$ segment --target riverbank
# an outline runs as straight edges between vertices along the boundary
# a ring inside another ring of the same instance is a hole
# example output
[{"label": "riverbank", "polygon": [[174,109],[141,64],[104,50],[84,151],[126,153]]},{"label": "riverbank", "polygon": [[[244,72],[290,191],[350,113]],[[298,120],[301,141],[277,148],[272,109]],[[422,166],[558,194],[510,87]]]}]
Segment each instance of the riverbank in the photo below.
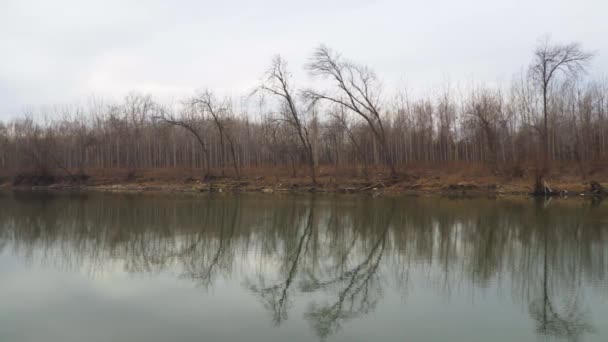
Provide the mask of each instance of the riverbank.
[{"label": "riverbank", "polygon": [[[422,195],[434,195],[501,196],[506,195],[529,196],[532,191],[533,179],[525,177],[521,178],[508,178],[497,176],[480,176],[456,177],[452,175],[442,176],[404,176],[397,179],[380,178],[367,180],[356,177],[342,177],[324,176],[319,178],[317,184],[313,184],[309,178],[285,177],[280,176],[235,178],[219,177],[208,179],[188,177],[182,178],[158,178],[146,177],[130,180],[109,177],[92,177],[80,182],[61,181],[50,184],[22,184],[14,185],[7,179],[0,188],[22,190],[73,190],[119,192],[154,192],[177,193],[222,192],[250,192],[277,193],[300,192],[355,193]],[[561,190],[568,196],[583,196],[589,193],[590,183],[573,176],[550,177],[549,182],[553,188]],[[607,183],[602,179],[597,179],[602,185]]]}]

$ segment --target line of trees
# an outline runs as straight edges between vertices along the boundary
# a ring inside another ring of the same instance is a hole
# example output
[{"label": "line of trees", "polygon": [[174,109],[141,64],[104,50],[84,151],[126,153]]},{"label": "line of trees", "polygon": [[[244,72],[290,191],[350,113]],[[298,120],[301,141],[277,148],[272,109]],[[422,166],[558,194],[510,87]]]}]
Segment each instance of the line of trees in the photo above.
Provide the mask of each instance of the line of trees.
[{"label": "line of trees", "polygon": [[199,168],[204,175],[219,174],[240,177],[244,170],[255,168],[284,168],[296,175],[304,164],[312,181],[316,182],[320,167],[352,168],[369,178],[371,167],[382,168],[393,177],[413,163],[442,163],[447,162],[484,163],[494,170],[504,172],[533,166],[541,179],[549,170],[552,161],[576,163],[584,177],[593,163],[606,161],[608,154],[608,82],[582,77],[592,55],[576,44],[554,44],[545,40],[536,49],[529,72],[514,78],[509,87],[474,86],[464,90],[447,87],[434,96],[412,98],[405,92],[391,92],[383,88],[377,75],[368,67],[348,60],[325,46],[318,47],[305,67],[323,88],[298,89],[294,84],[286,61],[280,57],[274,59],[258,89],[244,97],[219,99],[211,90],[206,90],[173,106],[162,105],[149,96],[135,93],[130,94],[120,103],[106,104],[94,101],[86,106],[55,107],[6,122],[0,122],[0,168],[14,173],[25,172],[49,173],[61,170],[70,176],[86,173],[88,169],[128,169],[132,175],[144,169],[167,168]]}]

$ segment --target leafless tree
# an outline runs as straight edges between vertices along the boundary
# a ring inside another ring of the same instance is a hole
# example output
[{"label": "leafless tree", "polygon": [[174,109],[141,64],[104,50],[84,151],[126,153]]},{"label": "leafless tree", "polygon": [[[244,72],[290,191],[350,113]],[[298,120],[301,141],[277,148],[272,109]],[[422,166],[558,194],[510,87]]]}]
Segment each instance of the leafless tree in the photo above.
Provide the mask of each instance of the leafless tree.
[{"label": "leafless tree", "polygon": [[160,115],[154,117],[154,119],[159,120],[168,124],[181,127],[185,129],[193,135],[196,139],[200,147],[204,154],[205,158],[205,176],[210,176],[210,162],[209,151],[202,134],[197,126],[195,121],[192,117],[192,112],[190,112],[190,119],[178,118],[167,110],[160,109]]},{"label": "leafless tree", "polygon": [[485,137],[485,141],[487,148],[490,162],[495,169],[497,165],[499,137],[498,126],[503,113],[503,105],[501,97],[499,93],[494,94],[490,91],[486,90],[482,90],[473,94],[467,107],[467,112],[473,119],[476,125],[481,128],[482,132]]},{"label": "leafless tree", "polygon": [[316,51],[308,67],[311,73],[325,80],[328,87],[297,92],[284,60],[276,57],[257,91],[260,103],[241,105],[231,99],[217,99],[211,90],[186,99],[177,106],[161,106],[150,96],[131,92],[123,101],[112,103],[95,102],[87,107],[76,106],[44,107],[30,110],[31,116],[0,122],[0,163],[3,176],[31,172],[71,175],[100,172],[105,176],[116,176],[127,170],[132,175],[159,171],[180,173],[188,169],[191,175],[198,169],[207,176],[214,170],[233,168],[235,176],[252,175],[278,175],[288,168],[295,177],[304,162],[315,184],[320,165],[325,175],[333,172],[336,177],[362,166],[367,175],[379,164],[396,173],[396,166],[446,167],[454,161],[462,165],[491,164],[492,171],[524,177],[528,169],[535,169],[538,176],[545,176],[550,162],[579,169],[584,178],[600,169],[608,158],[608,79],[579,78],[592,56],[576,44],[556,45],[546,42],[537,49],[533,66],[514,80],[511,87],[464,88],[455,93],[447,86],[445,91],[421,97],[401,96],[390,102],[383,99],[378,79],[370,69],[345,60],[324,46]]},{"label": "leafless tree", "polygon": [[286,61],[279,56],[274,58],[271,66],[267,73],[266,81],[260,86],[262,90],[271,94],[279,99],[280,106],[278,111],[279,117],[275,120],[285,123],[293,128],[305,153],[307,162],[309,166],[311,178],[314,184],[317,184],[315,159],[311,134],[307,125],[307,111],[312,109],[307,110],[298,107],[290,83],[291,76],[288,70]]},{"label": "leafless tree", "polygon": [[361,145],[357,140],[347,117],[345,107],[340,105],[338,105],[328,112],[329,116],[333,118],[333,124],[339,127],[345,132],[354,148],[357,156],[363,164],[363,173],[365,178],[369,180],[369,169],[368,162],[365,155],[364,151]]},{"label": "leafless tree", "polygon": [[380,144],[383,156],[389,165],[392,178],[396,176],[395,164],[389,150],[386,131],[383,123],[380,106],[380,85],[374,72],[365,66],[343,61],[339,55],[334,53],[326,46],[320,46],[314,53],[311,61],[307,67],[311,74],[328,78],[333,82],[336,89],[333,93],[322,92],[311,89],[305,90],[304,95],[313,102],[321,100],[344,106],[364,119]]},{"label": "leafless tree", "polygon": [[[217,128],[220,140],[220,148],[223,165],[223,156],[225,149],[224,139],[228,141],[229,151],[236,177],[240,179],[240,174],[239,165],[236,153],[235,139],[228,127],[230,119],[229,110],[231,109],[224,103],[219,105],[213,94],[208,90],[191,100],[191,104],[194,106],[202,106],[204,111],[210,114],[214,123]],[[224,176],[224,170],[222,164],[222,176]]]},{"label": "leafless tree", "polygon": [[584,71],[586,66],[593,54],[583,51],[578,43],[560,44],[553,44],[546,37],[537,47],[534,53],[534,61],[530,68],[530,74],[540,89],[542,94],[542,104],[543,128],[542,132],[543,156],[544,168],[548,168],[549,156],[549,146],[548,109],[549,97],[552,85],[560,73],[573,77]]}]

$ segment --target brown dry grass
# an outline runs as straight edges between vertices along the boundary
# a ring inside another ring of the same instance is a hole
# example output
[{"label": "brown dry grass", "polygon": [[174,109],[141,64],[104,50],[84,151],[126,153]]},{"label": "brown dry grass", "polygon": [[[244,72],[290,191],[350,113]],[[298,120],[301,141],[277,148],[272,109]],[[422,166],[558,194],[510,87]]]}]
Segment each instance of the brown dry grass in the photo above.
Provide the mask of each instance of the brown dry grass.
[{"label": "brown dry grass", "polygon": [[[412,164],[399,167],[400,178],[397,182],[387,181],[389,173],[387,169],[379,166],[370,167],[368,179],[364,179],[362,167],[336,167],[320,166],[318,170],[318,183],[315,188],[322,191],[349,191],[381,189],[386,192],[397,193],[434,193],[451,192],[525,194],[532,191],[534,168],[529,166],[523,168],[523,177],[515,176],[506,168],[498,173],[486,165],[478,164],[453,162],[438,164]],[[297,169],[296,177],[292,177],[292,170],[289,166],[280,168],[268,166],[242,169],[242,179],[235,179],[233,171],[227,168],[222,178],[220,169],[212,170],[213,179],[204,179],[204,170],[184,168],[148,169],[129,170],[125,169],[88,169],[84,171],[91,177],[86,186],[103,189],[107,188],[118,189],[122,187],[137,190],[153,189],[157,190],[180,191],[200,190],[204,187],[223,187],[227,190],[252,191],[266,189],[300,191],[310,190],[313,186],[307,172],[307,168],[303,165]],[[552,167],[552,173],[547,177],[549,184],[558,189],[566,189],[571,192],[583,192],[588,186],[587,181],[594,180],[604,184],[608,184],[607,164],[599,163],[588,166],[587,178],[581,177],[580,168],[576,164],[556,163]],[[0,173],[0,183],[10,184],[10,172],[5,171],[4,177]],[[62,170],[53,170],[57,174],[61,174]]]}]

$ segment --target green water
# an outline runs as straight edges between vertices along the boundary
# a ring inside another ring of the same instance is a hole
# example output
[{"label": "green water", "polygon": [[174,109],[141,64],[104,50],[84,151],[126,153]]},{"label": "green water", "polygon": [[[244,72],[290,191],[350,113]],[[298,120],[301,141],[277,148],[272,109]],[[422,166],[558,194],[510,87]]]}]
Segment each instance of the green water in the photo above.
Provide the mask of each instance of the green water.
[{"label": "green water", "polygon": [[84,194],[0,193],[0,341],[439,341],[608,341],[608,203],[594,203],[577,200],[541,202],[525,199],[514,200],[414,198],[392,198],[337,195],[325,196],[260,194],[207,196]]}]

